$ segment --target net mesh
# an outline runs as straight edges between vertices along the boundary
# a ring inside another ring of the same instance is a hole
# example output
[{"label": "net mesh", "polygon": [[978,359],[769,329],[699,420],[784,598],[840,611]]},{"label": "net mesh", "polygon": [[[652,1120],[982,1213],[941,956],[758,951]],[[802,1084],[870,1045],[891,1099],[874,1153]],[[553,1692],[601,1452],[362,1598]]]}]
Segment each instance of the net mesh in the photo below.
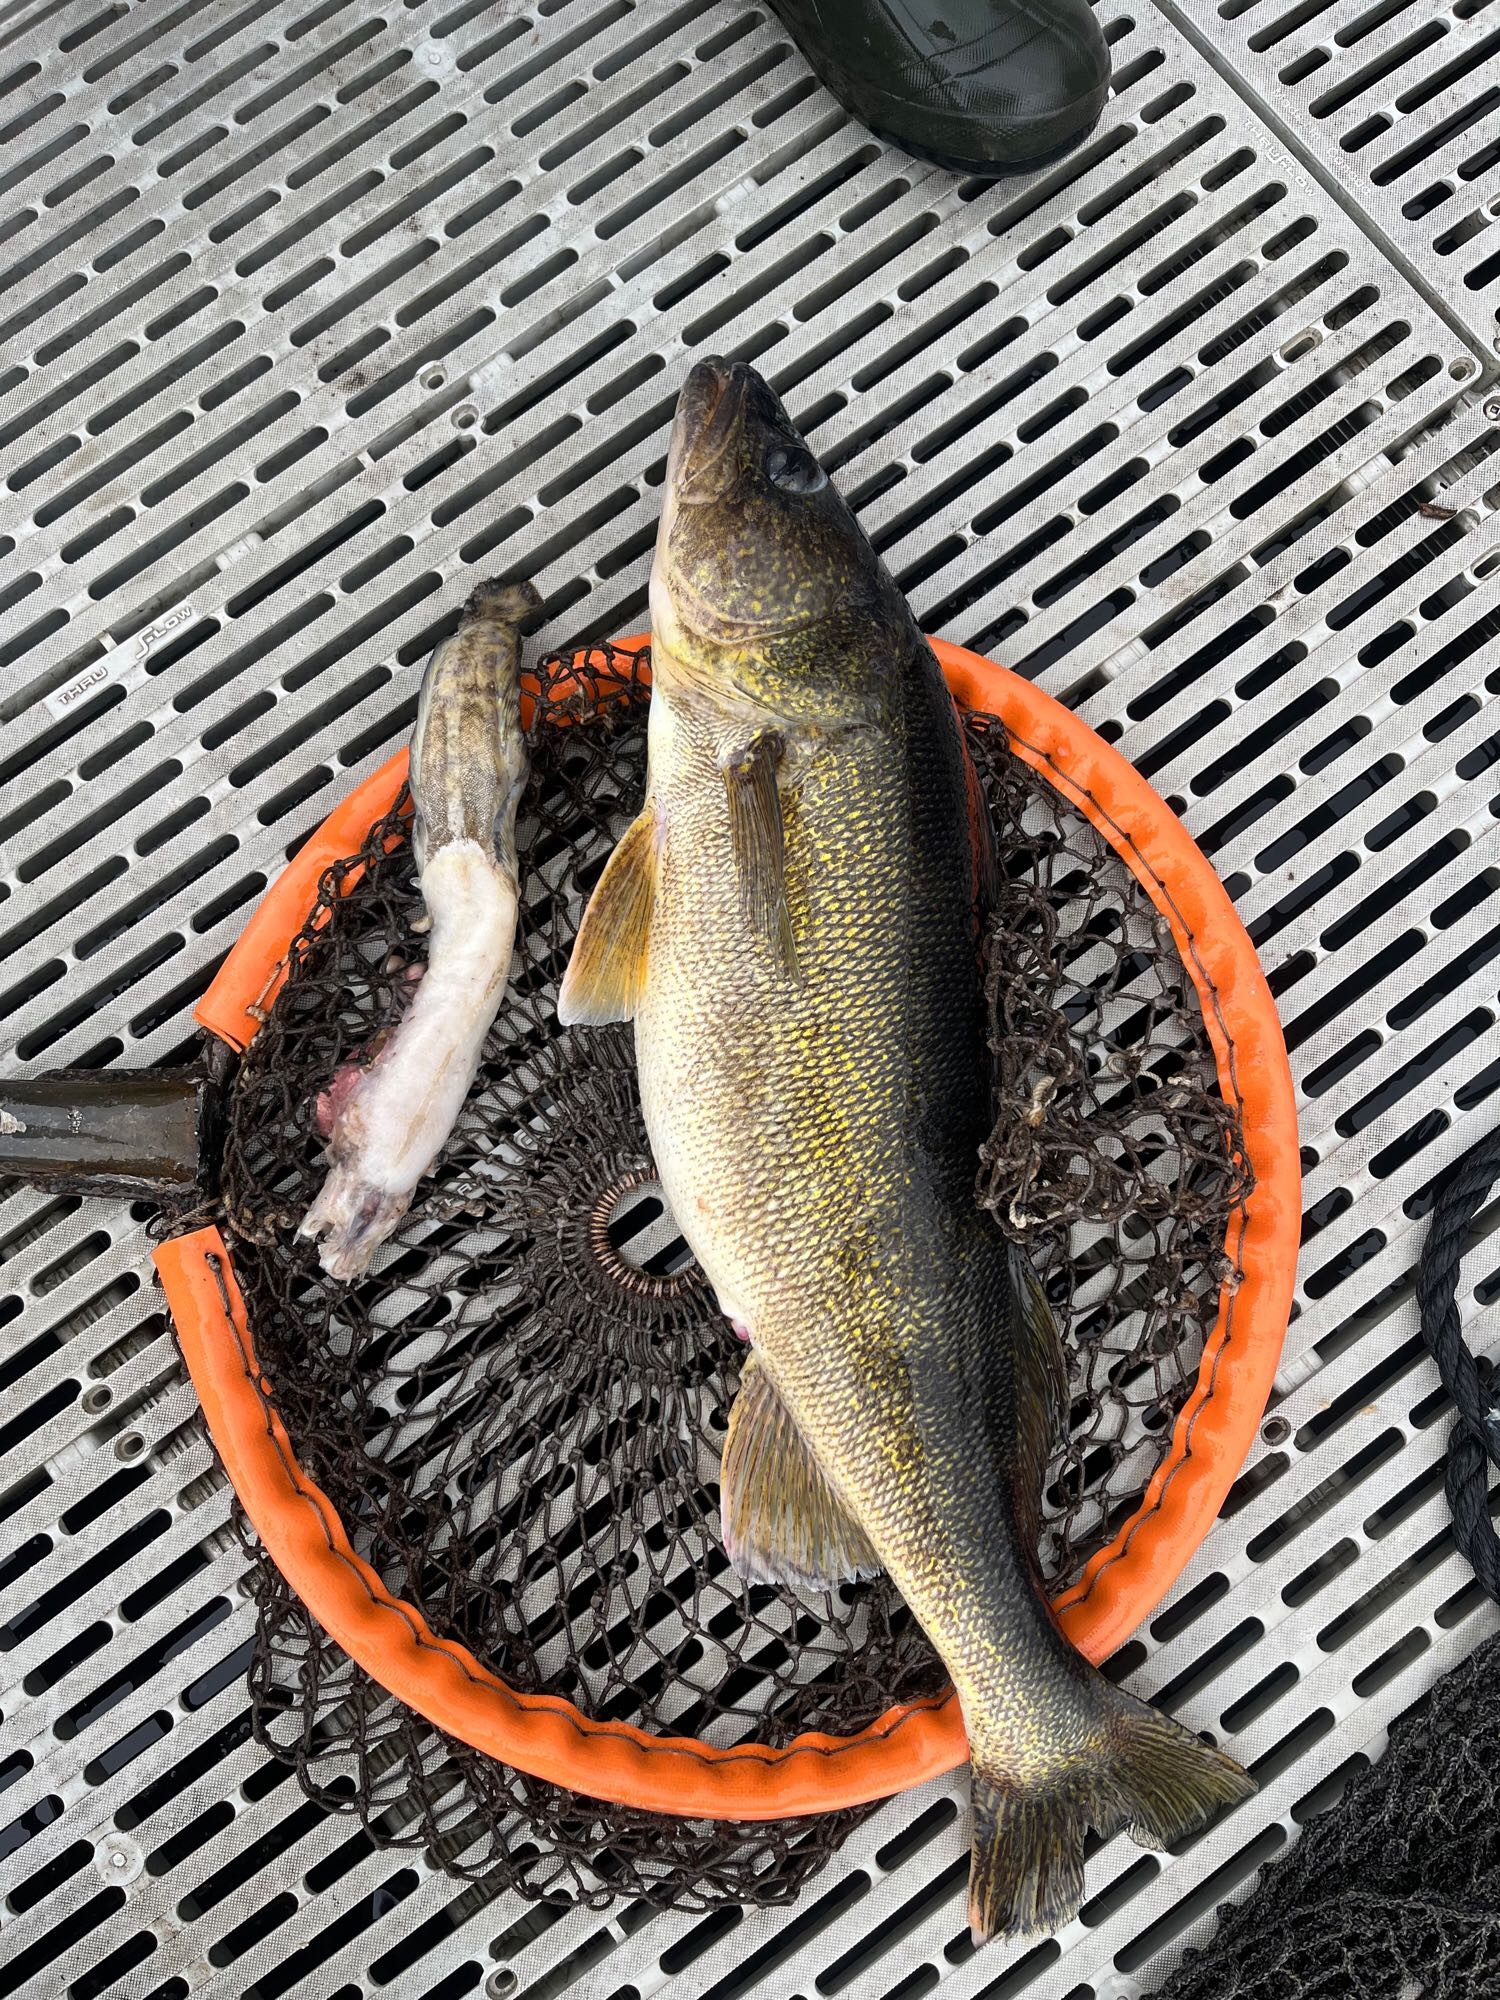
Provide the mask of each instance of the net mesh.
[{"label": "net mesh", "polygon": [[1218,1931],[1205,1951],[1190,1951],[1161,1991],[1162,2000],[1378,2000],[1477,2000],[1500,1991],[1500,1708],[1495,1696],[1500,1640],[1491,1638],[1441,1680],[1396,1727],[1380,1763],[1354,1779],[1339,1804],[1312,1821],[1290,1852],[1268,1869],[1256,1893],[1238,1906],[1220,1907]]},{"label": "net mesh", "polygon": [[[339,1510],[355,1549],[397,1593],[516,1688],[567,1696],[585,1713],[720,1744],[859,1730],[896,1702],[939,1693],[945,1677],[924,1637],[884,1579],[802,1597],[732,1577],[718,1539],[717,1464],[742,1352],[662,1208],[639,1109],[628,1030],[559,1031],[553,1005],[583,902],[643,793],[646,697],[638,658],[605,647],[543,663],[522,825],[523,911],[510,987],[460,1123],[374,1273],[349,1288],[327,1280],[293,1231],[323,1177],[317,1099],[342,1064],[367,1061],[398,1015],[426,950],[404,796],[354,855],[324,873],[317,908],[290,949],[288,978],[239,1069],[230,1106],[222,1192],[225,1231],[266,1379],[301,1466]],[[1027,1245],[1068,1335],[1073,1409],[1047,1481],[1042,1559],[1053,1585],[1066,1586],[1134,1510],[1165,1451],[1226,1282],[1225,1229],[1245,1188],[1237,1105],[1223,1101],[1197,995],[1148,896],[1083,815],[1015,755],[993,717],[966,720],[1004,863],[991,940],[989,993],[996,1055],[995,1123],[976,1186],[999,1227]],[[268,1561],[254,1552],[258,1639],[251,1677],[258,1734],[320,1802],[357,1813],[380,1842],[425,1844],[451,1871],[500,1889],[601,1903],[620,1894],[680,1908],[789,1900],[859,1820],[857,1811],[759,1825],[677,1820],[575,1796],[496,1763],[396,1704],[328,1638]]]}]

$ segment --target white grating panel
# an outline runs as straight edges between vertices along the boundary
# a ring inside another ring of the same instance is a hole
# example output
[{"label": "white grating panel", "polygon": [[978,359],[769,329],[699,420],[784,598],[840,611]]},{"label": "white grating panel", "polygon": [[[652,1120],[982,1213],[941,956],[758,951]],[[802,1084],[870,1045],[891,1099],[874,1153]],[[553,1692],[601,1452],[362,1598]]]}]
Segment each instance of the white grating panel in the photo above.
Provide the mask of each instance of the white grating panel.
[{"label": "white grating panel", "polygon": [[1357,202],[1364,216],[1415,277],[1433,291],[1482,345],[1493,350],[1500,332],[1500,16],[1489,1],[1373,0],[1163,0],[1197,30],[1206,46],[1242,76],[1269,116],[1281,122],[1335,187]]},{"label": "white grating panel", "polygon": [[[1474,355],[1388,259],[1385,211],[1359,216],[1289,150],[1171,24],[1106,3],[1119,91],[1082,154],[1040,177],[983,189],[916,166],[847,123],[760,9],[582,0],[540,9],[81,3],[10,12],[0,64],[0,604],[0,1042],[9,1064],[159,1060],[186,1045],[189,1008],[289,850],[409,727],[420,663],[461,596],[464,567],[532,571],[548,594],[551,640],[639,627],[669,409],[689,355],[721,348],[759,361],[838,471],[930,627],[1017,663],[1074,704],[1173,797],[1240,897],[1281,995],[1304,1097],[1309,1249],[1282,1384],[1289,1438],[1258,1450],[1225,1521],[1129,1657],[1139,1685],[1262,1764],[1263,1794],[1210,1839],[1171,1861],[1113,1842],[1090,1865],[1090,1906],[1057,1947],[970,1957],[962,1920],[961,1780],[884,1808],[793,1912],[711,1920],[539,1913],[459,1887],[419,1857],[375,1854],[248,1749],[241,1682],[248,1627],[222,1487],[194,1425],[131,1211],[12,1191],[0,1204],[0,1994],[447,1999],[466,1993],[838,1996],[1132,1996],[1435,1675],[1496,1623],[1445,1544],[1439,1463],[1446,1418],[1416,1341],[1408,1279],[1429,1179],[1491,1123],[1500,940],[1496,690],[1485,676],[1500,617],[1500,419]],[[1500,1282],[1482,1248],[1467,1274],[1483,1301]]]}]

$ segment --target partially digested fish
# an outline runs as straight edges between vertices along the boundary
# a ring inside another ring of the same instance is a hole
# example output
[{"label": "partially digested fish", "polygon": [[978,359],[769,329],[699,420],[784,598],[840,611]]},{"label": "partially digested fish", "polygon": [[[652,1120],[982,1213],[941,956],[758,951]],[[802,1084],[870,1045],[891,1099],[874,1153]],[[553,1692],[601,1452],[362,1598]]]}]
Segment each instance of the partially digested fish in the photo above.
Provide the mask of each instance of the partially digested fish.
[{"label": "partially digested fish", "polygon": [[521,721],[519,683],[520,623],[540,602],[530,583],[484,583],[471,594],[455,634],[437,647],[426,671],[411,749],[409,778],[415,810],[413,839],[431,936],[427,966],[399,1023],[364,1070],[335,1077],[320,1103],[320,1118],[331,1118],[330,1173],[299,1227],[299,1236],[320,1240],[321,1266],[338,1280],[358,1276],[400,1220],[451,1132],[475,1076],[484,1042],[508,983],[520,900],[514,822],[528,767]]},{"label": "partially digested fish", "polygon": [[646,1123],[671,1208],[729,1315],[753,1340],[725,1445],[720,1493],[726,1546],[743,1576],[811,1586],[886,1568],[952,1673],[970,1736],[974,1817],[969,1918],[977,1936],[1057,1927],[1080,1907],[1086,1826],[1166,1844],[1253,1787],[1235,1762],[1099,1675],[1052,1618],[1037,1560],[1040,1479],[1061,1415],[1065,1378],[1057,1332],[1039,1287],[973,1198],[990,1097],[982,989],[980,907],[991,863],[977,781],[937,661],[858,526],[765,383],[745,365],[704,362],[692,370],[678,405],[652,583],[653,675],[647,803],[614,852],[585,915],[560,999],[565,1021],[633,1017]]}]

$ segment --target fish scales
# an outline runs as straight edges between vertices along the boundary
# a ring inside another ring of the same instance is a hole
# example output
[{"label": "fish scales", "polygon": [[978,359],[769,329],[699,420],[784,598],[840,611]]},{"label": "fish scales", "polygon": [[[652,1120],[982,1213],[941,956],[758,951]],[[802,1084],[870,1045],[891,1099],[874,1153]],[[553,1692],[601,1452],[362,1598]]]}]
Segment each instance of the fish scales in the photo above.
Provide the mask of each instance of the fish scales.
[{"label": "fish scales", "polygon": [[652,587],[653,683],[646,806],[609,861],[583,920],[559,1004],[567,1020],[633,1017],[645,1118],[670,1206],[729,1316],[754,1343],[730,1419],[721,1482],[725,1545],[742,1575],[803,1587],[886,1569],[951,1672],[970,1736],[974,1815],[969,1917],[978,1937],[1052,1928],[1078,1910],[1086,1827],[1169,1843],[1251,1788],[1239,1766],[1105,1679],[1072,1647],[1051,1613],[1037,1562],[1040,1478],[1063,1411],[1065,1379],[1056,1328],[1034,1277],[974,1200],[974,1178],[991,1111],[981,965],[982,906],[993,857],[960,725],[935,658],[893,583],[768,387],[743,363],[696,366],[678,403]]}]

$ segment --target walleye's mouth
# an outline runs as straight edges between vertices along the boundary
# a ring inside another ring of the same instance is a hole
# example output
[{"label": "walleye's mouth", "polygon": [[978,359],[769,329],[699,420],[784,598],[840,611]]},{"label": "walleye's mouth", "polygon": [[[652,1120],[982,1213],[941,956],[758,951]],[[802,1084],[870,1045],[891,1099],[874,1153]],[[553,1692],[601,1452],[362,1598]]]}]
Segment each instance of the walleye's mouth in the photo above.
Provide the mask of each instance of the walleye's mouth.
[{"label": "walleye's mouth", "polygon": [[685,505],[706,504],[724,496],[738,471],[732,452],[751,377],[744,365],[710,358],[694,364],[679,395],[669,449],[668,490]]}]

